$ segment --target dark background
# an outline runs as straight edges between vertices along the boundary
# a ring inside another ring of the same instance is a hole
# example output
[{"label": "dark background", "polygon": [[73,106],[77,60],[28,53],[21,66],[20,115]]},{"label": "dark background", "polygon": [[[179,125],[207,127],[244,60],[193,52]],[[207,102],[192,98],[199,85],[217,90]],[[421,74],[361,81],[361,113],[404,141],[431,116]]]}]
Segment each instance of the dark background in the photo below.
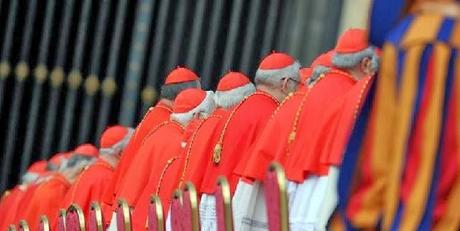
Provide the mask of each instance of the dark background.
[{"label": "dark background", "polygon": [[[57,60],[66,6],[71,1],[55,0],[49,46],[44,49],[46,54],[44,61],[39,59],[46,9],[52,0],[0,0],[0,47],[1,61],[10,63],[11,71],[7,76],[0,76],[0,152],[1,172],[0,191],[13,186],[30,163],[36,160],[46,158],[57,152],[71,149],[81,142],[97,143],[98,135],[102,127],[118,123],[133,126],[139,121],[147,107],[155,102],[156,91],[169,71],[178,65],[190,67],[199,74],[206,89],[213,89],[220,76],[229,70],[239,70],[252,78],[261,57],[273,50],[286,52],[296,57],[304,66],[308,66],[315,56],[333,47],[337,36],[342,0],[138,0],[74,0],[64,60]],[[36,81],[32,70],[40,63],[46,65],[49,71],[56,67],[62,67],[66,73],[63,84],[58,87],[52,87],[49,76],[43,83]],[[113,95],[106,94],[99,88],[93,96],[85,90],[85,80],[89,74],[95,74],[101,83],[111,72],[118,88]],[[110,58],[115,34],[117,10],[125,15],[120,21],[122,30],[119,54]],[[86,1],[90,4],[87,27],[82,27],[86,34],[80,50],[77,45],[82,9]],[[84,81],[72,91],[67,81],[70,70],[79,70]],[[30,69],[27,79],[20,81],[14,71],[20,61],[25,62]],[[103,33],[96,33],[97,24],[103,5],[107,6],[107,16]],[[31,36],[26,36],[27,14],[35,13],[31,20]],[[46,134],[47,120],[55,122],[55,128]],[[82,54],[81,65],[76,64],[77,49]],[[81,118],[85,110],[89,116],[86,125]],[[103,42],[96,47],[96,39],[100,35]],[[51,141],[47,148],[43,144],[46,137]],[[31,137],[27,149],[25,144],[27,134]],[[143,89],[156,89],[146,94],[142,95]],[[104,101],[109,112],[104,117]],[[99,58],[92,56],[95,51],[101,52]],[[12,46],[7,50],[8,36]],[[37,104],[36,114],[32,109],[33,104]],[[7,31],[9,23],[12,29],[12,34]],[[85,108],[85,101],[93,103]],[[55,116],[50,115],[50,110],[55,110]],[[108,71],[111,61],[114,68]],[[53,101],[58,107],[52,108]],[[32,1],[37,1],[34,9]],[[8,17],[14,13],[16,17]]]}]

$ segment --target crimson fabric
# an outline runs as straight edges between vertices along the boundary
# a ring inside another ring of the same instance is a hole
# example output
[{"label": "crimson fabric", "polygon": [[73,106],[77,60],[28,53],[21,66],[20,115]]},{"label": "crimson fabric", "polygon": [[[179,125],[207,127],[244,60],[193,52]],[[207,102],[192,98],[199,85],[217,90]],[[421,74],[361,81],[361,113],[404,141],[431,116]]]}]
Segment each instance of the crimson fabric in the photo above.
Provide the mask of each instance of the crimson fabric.
[{"label": "crimson fabric", "polygon": [[268,172],[264,184],[264,189],[266,204],[267,211],[268,225],[270,231],[277,231],[281,230],[281,225],[280,216],[281,212],[280,203],[280,193],[276,173],[274,172]]},{"label": "crimson fabric", "polygon": [[182,231],[184,227],[183,224],[184,219],[182,211],[182,207],[180,203],[179,199],[173,199],[171,203],[171,227],[173,231]]},{"label": "crimson fabric", "polygon": [[[326,113],[334,102],[344,96],[352,87],[357,82],[348,74],[339,70],[334,70],[327,73],[310,91],[303,105],[298,122],[296,138],[289,147],[289,154],[284,151],[277,153],[275,160],[279,160],[286,159],[285,165],[286,175],[289,180],[301,183],[305,179],[304,170],[304,166],[308,166],[312,171],[323,174],[327,172],[327,168],[318,164],[318,158],[315,154],[311,152],[315,139],[321,131],[321,120],[327,117]],[[318,142],[325,142],[323,139]],[[324,145],[320,143],[319,145]]]},{"label": "crimson fabric", "polygon": [[96,201],[100,201],[102,197],[106,191],[109,182],[113,175],[113,167],[108,163],[102,159],[98,159],[97,161],[86,168],[77,178],[74,184],[70,188],[66,194],[60,208],[67,208],[73,203],[78,204],[82,209],[85,215],[88,216],[90,210],[90,206],[91,202]]},{"label": "crimson fabric", "polygon": [[[351,132],[354,125],[357,114],[359,112],[363,102],[366,97],[372,81],[372,77],[367,77],[358,81],[345,96],[338,100],[337,104],[331,107],[331,111],[327,114],[332,117],[330,120],[328,118],[324,118],[325,123],[320,134],[315,138],[319,140],[324,139],[326,144],[321,146],[318,144],[323,142],[314,142],[316,144],[312,150],[313,153],[317,153],[322,165],[328,166],[332,165],[336,166],[340,166],[342,161],[344,151],[348,143]],[[314,171],[306,166],[305,170],[307,174]]]},{"label": "crimson fabric", "polygon": [[[305,91],[297,91],[294,95],[285,99],[278,108],[266,125],[264,130],[256,142],[255,146],[242,172],[237,172],[239,175],[249,179],[263,181],[265,176],[266,171],[269,165],[275,158],[278,153],[285,153],[288,147],[288,140],[293,126],[293,122],[298,108],[305,96]],[[277,160],[282,164],[285,165],[285,159],[284,157]]]},{"label": "crimson fabric", "polygon": [[343,33],[340,37],[334,50],[338,53],[353,53],[361,51],[365,49],[369,46],[368,44],[368,40],[367,31],[363,29],[349,29]]},{"label": "crimson fabric", "polygon": [[158,126],[147,135],[137,153],[133,159],[131,164],[125,173],[122,180],[121,179],[119,190],[117,194],[117,198],[124,198],[130,206],[134,206],[149,182],[149,176],[151,175],[151,171],[157,169],[154,166],[159,164],[161,165],[167,162],[168,158],[163,162],[159,163],[160,156],[177,155],[177,152],[172,152],[172,147],[175,148],[180,145],[183,128],[175,122],[167,121]]},{"label": "crimson fabric", "polygon": [[0,230],[7,230],[9,224],[15,223],[14,219],[19,206],[20,202],[24,195],[27,188],[27,186],[17,186],[11,190],[9,195],[5,196],[0,203]]},{"label": "crimson fabric", "polygon": [[70,183],[61,175],[57,173],[53,173],[52,175],[48,176],[48,178],[35,189],[25,210],[25,218],[28,223],[30,227],[37,227],[39,222],[39,217],[42,215],[46,215],[50,220],[50,224],[55,224],[57,215],[60,208],[60,204],[62,201],[66,193],[70,187]]},{"label": "crimson fabric", "polygon": [[295,60],[290,56],[284,53],[273,52],[265,57],[261,62],[258,69],[265,70],[281,69],[293,64],[294,64]]},{"label": "crimson fabric", "polygon": [[155,204],[149,204],[148,217],[148,230],[151,231],[157,231],[158,229],[158,220],[156,208]]},{"label": "crimson fabric", "polygon": [[[205,176],[200,191],[203,193],[212,194],[215,188],[215,184],[218,176],[225,176],[229,181],[231,192],[234,192],[238,180],[238,176],[234,174],[235,169],[239,163],[243,164],[248,158],[252,147],[264,128],[272,114],[278,105],[278,102],[266,93],[261,91],[257,91],[236,107],[233,115],[230,119],[222,144],[221,160],[219,164],[215,164],[212,160],[209,160]],[[220,130],[215,134],[219,137],[223,127],[228,119],[219,121],[219,126]]]},{"label": "crimson fabric", "polygon": [[219,80],[219,82],[216,91],[227,91],[235,89],[251,83],[248,77],[245,75],[239,72],[230,72],[226,74]]},{"label": "crimson fabric", "polygon": [[[91,231],[97,231],[97,227],[96,212],[95,214],[94,210],[90,210],[89,212],[88,221],[88,230]],[[104,222],[103,223],[104,225]]]},{"label": "crimson fabric", "polygon": [[82,144],[80,145],[72,152],[84,155],[91,157],[96,157],[99,155],[99,151],[98,150],[94,145],[90,144]]},{"label": "crimson fabric", "polygon": [[[197,190],[200,189],[205,173],[206,168],[209,161],[212,157],[214,146],[218,137],[214,135],[218,129],[218,123],[228,117],[231,111],[220,108],[218,108],[206,119],[201,122],[189,137],[187,140],[187,145],[183,152],[181,161],[185,163],[181,163],[183,175],[183,182],[192,182],[195,186]],[[185,162],[188,156],[187,165]]]},{"label": "crimson fabric", "polygon": [[[134,205],[133,218],[133,226],[136,230],[145,226],[147,216],[149,200],[150,196],[158,191],[158,195],[162,202],[164,214],[167,214],[168,209],[172,192],[176,189],[178,182],[181,167],[178,158],[181,151],[181,145],[184,128],[176,122],[169,122],[159,129],[146,139],[138,154],[133,162],[133,168],[126,177],[128,182],[125,194],[119,194]],[[139,161],[135,160],[139,157]],[[132,179],[136,179],[133,183]]]},{"label": "crimson fabric", "polygon": [[66,215],[66,231],[81,231],[79,224],[79,219],[78,214],[74,211],[69,211]]},{"label": "crimson fabric", "polygon": [[115,125],[117,126],[112,126],[106,129],[102,134],[100,140],[100,147],[103,148],[108,148],[120,142],[127,135],[128,131],[129,130],[125,127],[120,125]]},{"label": "crimson fabric", "polygon": [[216,215],[217,227],[217,231],[228,231],[226,230],[225,221],[225,207],[224,200],[221,188],[218,186],[216,186],[215,192],[214,194],[216,202]]},{"label": "crimson fabric", "polygon": [[192,219],[192,210],[190,193],[188,191],[184,191],[183,196],[182,215],[182,230],[192,230],[192,224],[193,226]]},{"label": "crimson fabric", "polygon": [[199,77],[191,70],[187,68],[181,67],[177,67],[177,68],[170,72],[166,78],[165,83],[166,84],[173,84],[186,82],[190,81],[199,80]]},{"label": "crimson fabric", "polygon": [[102,207],[104,216],[106,221],[110,221],[113,211],[115,211],[117,194],[120,188],[121,182],[126,173],[127,170],[139,149],[146,135],[154,128],[160,124],[168,120],[171,113],[171,108],[169,107],[161,101],[153,107],[151,107],[142,120],[135,129],[134,133],[122,154],[114,174],[102,199]]},{"label": "crimson fabric", "polygon": [[206,92],[200,89],[194,88],[190,88],[182,91],[178,94],[174,102],[173,111],[175,113],[183,113],[188,112],[192,110],[202,103],[205,98],[207,94]]},{"label": "crimson fabric", "polygon": [[123,209],[118,208],[116,215],[117,213],[117,231],[125,231],[125,225],[124,216],[122,210]]}]

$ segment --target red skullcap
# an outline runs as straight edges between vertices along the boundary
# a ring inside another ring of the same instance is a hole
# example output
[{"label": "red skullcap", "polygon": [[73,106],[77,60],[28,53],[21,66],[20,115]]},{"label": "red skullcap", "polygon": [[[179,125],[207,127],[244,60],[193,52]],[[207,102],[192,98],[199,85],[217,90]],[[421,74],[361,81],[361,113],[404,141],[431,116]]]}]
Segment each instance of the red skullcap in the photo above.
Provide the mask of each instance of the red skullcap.
[{"label": "red skullcap", "polygon": [[200,105],[203,100],[204,100],[206,96],[206,92],[200,89],[191,88],[189,89],[183,90],[183,91],[179,93],[174,102],[173,111],[175,113],[183,113],[188,112]]},{"label": "red skullcap", "polygon": [[75,153],[92,157],[96,157],[99,155],[99,151],[98,150],[94,145],[90,144],[81,144],[72,152]]},{"label": "red skullcap", "polygon": [[219,82],[216,90],[219,91],[226,91],[241,87],[250,83],[251,83],[248,77],[243,74],[239,72],[229,72],[221,78]]},{"label": "red skullcap", "polygon": [[259,66],[259,69],[263,70],[267,70],[280,69],[287,67],[295,63],[296,62],[294,58],[284,53],[280,53],[274,52],[265,57],[261,62]]},{"label": "red skullcap", "polygon": [[166,78],[165,83],[166,84],[170,84],[187,82],[190,81],[199,80],[199,77],[191,70],[187,68],[181,67],[177,67],[177,68],[170,72]]},{"label": "red skullcap", "polygon": [[103,148],[107,148],[111,147],[119,142],[123,140],[128,133],[128,129],[125,127],[120,125],[116,125],[108,128],[102,133],[100,141],[100,147]]},{"label": "red skullcap", "polygon": [[368,35],[366,30],[360,29],[349,29],[342,34],[338,40],[338,41],[336,45],[335,50],[337,53],[355,53],[361,51],[369,47],[368,40]]},{"label": "red skullcap", "polygon": [[332,65],[332,57],[334,52],[332,51],[328,51],[330,52],[324,53],[322,54],[315,59],[311,65],[312,68],[314,68],[319,65],[327,67],[331,67]]},{"label": "red skullcap", "polygon": [[68,153],[64,152],[60,152],[62,153],[58,153],[52,156],[49,160],[49,162],[53,164],[54,165],[59,166],[63,160],[68,158]]},{"label": "red skullcap", "polygon": [[27,172],[32,173],[41,174],[46,172],[47,162],[48,161],[42,160],[35,162],[27,169]]},{"label": "red skullcap", "polygon": [[308,67],[304,67],[306,68],[302,68],[299,70],[301,82],[303,83],[304,82],[310,77],[312,73],[312,69]]}]

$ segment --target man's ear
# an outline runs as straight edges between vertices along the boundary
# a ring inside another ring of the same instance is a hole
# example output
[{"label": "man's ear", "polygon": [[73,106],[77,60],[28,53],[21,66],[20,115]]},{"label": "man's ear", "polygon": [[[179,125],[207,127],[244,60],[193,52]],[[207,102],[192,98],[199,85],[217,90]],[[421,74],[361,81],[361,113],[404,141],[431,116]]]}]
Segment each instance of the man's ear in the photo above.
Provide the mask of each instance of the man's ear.
[{"label": "man's ear", "polygon": [[370,73],[372,67],[372,63],[370,58],[369,57],[365,57],[361,62],[360,69],[361,67],[361,71],[367,74],[371,74]]},{"label": "man's ear", "polygon": [[288,86],[289,82],[289,78],[285,78],[283,79],[282,80],[282,91],[287,92],[288,92],[289,88]]}]

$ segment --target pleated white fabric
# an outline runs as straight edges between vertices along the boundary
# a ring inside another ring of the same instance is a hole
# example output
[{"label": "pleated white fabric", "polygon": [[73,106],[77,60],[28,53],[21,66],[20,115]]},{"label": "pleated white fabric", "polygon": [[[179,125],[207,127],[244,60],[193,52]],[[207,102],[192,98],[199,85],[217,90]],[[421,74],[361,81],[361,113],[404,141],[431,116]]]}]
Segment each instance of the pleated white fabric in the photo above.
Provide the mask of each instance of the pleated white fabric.
[{"label": "pleated white fabric", "polygon": [[117,223],[116,219],[117,215],[116,212],[113,212],[112,216],[111,221],[107,229],[107,231],[117,231]]},{"label": "pleated white fabric", "polygon": [[217,231],[216,207],[216,201],[214,196],[212,195],[206,194],[202,194],[199,209],[200,214],[201,230],[204,231]]},{"label": "pleated white fabric", "polygon": [[237,186],[232,202],[232,207],[234,219],[234,229],[243,231],[258,230],[268,230],[268,224],[266,210],[265,198],[263,188],[261,183],[257,181],[252,183],[253,184],[240,180]]}]

